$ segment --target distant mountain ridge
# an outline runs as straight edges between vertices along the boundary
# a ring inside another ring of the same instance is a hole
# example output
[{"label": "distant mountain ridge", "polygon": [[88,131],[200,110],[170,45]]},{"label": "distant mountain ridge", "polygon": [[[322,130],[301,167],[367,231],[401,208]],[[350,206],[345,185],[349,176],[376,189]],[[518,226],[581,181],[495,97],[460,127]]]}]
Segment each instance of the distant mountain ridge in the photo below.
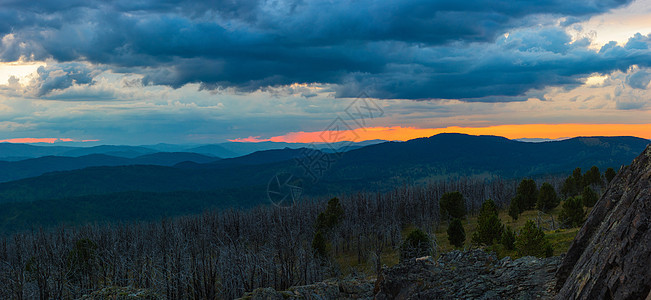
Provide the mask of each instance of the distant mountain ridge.
[{"label": "distant mountain ridge", "polygon": [[[291,159],[299,152],[291,149],[298,149],[314,145],[299,143],[278,143],[274,142],[252,143],[230,142],[226,143],[197,146],[189,146],[166,144],[161,144],[146,146],[126,146],[104,145],[89,147],[48,146],[37,146],[25,144],[0,143],[0,182],[4,182],[38,176],[49,172],[78,170],[89,167],[108,166],[143,165],[172,166],[179,164],[180,168],[209,168],[215,166],[206,163],[216,162],[222,158],[230,158],[219,165],[240,164],[253,164],[273,162]],[[380,142],[376,140],[354,143],[343,149],[333,147],[344,147],[347,143],[334,144],[332,149],[322,143],[317,146],[326,147],[329,152],[357,149],[363,146]],[[276,153],[276,158],[267,157]]]},{"label": "distant mountain ridge", "polygon": [[212,157],[194,153],[176,152],[159,152],[139,156],[132,158],[120,157],[103,154],[91,154],[78,157],[58,156],[47,156],[17,161],[0,161],[0,182],[4,182],[38,176],[46,173],[58,171],[66,171],[82,169],[89,167],[108,166],[145,165],[172,166],[183,162],[204,163],[214,162],[221,159],[217,157]]},{"label": "distant mountain ridge", "polygon": [[[198,191],[266,185],[273,176],[280,172],[290,173],[303,183],[304,191],[308,194],[328,194],[362,189],[385,190],[404,183],[456,176],[471,176],[517,178],[555,174],[566,174],[577,167],[588,168],[594,164],[603,170],[608,167],[618,169],[620,165],[630,161],[648,144],[648,140],[631,137],[589,137],[539,143],[525,143],[494,136],[474,136],[459,134],[440,134],[427,138],[421,138],[403,142],[388,142],[371,145],[339,154],[330,154],[315,150],[293,149],[267,150],[240,157],[205,163],[183,163],[171,166],[152,166],[142,165],[94,167],[78,170],[57,172],[0,184],[0,202],[21,202],[129,191],[160,192],[183,191]],[[298,165],[296,159],[302,158],[311,164],[308,168]]]},{"label": "distant mountain ridge", "polygon": [[102,154],[119,157],[134,158],[142,155],[163,152],[185,152],[201,154],[207,156],[214,156],[222,158],[233,158],[261,151],[290,148],[295,149],[308,147],[331,152],[336,151],[341,152],[359,148],[365,146],[384,142],[382,139],[357,142],[340,142],[331,144],[319,143],[308,144],[304,143],[264,142],[255,143],[249,142],[228,142],[215,144],[195,145],[186,145],[162,144],[136,146],[120,145],[102,145],[89,147],[69,146],[20,144],[16,143],[0,143],[0,161],[15,161],[48,156],[59,156],[76,157],[94,154]]},{"label": "distant mountain ridge", "polygon": [[63,221],[75,224],[105,220],[150,220],[158,217],[200,212],[204,209],[222,209],[252,206],[270,202],[266,191],[275,176],[290,175],[291,185],[300,187],[302,197],[332,195],[361,191],[387,191],[401,185],[466,176],[489,180],[495,176],[517,180],[526,177],[562,175],[567,176],[575,167],[588,168],[596,164],[603,172],[608,166],[619,170],[620,166],[629,162],[648,144],[648,140],[631,137],[589,137],[538,143],[519,142],[493,136],[473,136],[457,134],[442,134],[403,142],[386,142],[334,154],[312,148],[266,150],[235,158],[207,161],[214,158],[192,153],[152,153],[133,158],[122,158],[99,154],[77,157],[48,157],[13,163],[13,169],[19,176],[28,176],[19,172],[22,164],[31,163],[34,168],[48,169],[63,168],[70,164],[80,167],[85,159],[89,165],[100,161],[104,164],[120,164],[115,166],[91,166],[82,169],[51,172],[34,177],[0,183],[0,232],[22,230],[38,225],[49,226],[58,224]]},{"label": "distant mountain ridge", "polygon": [[426,138],[420,138],[404,142],[391,142],[373,145],[348,152],[337,163],[341,172],[350,174],[362,164],[376,167],[376,172],[382,172],[392,166],[418,163],[436,169],[446,169],[451,173],[458,173],[454,171],[465,169],[471,171],[462,173],[477,173],[484,172],[509,177],[518,177],[542,175],[548,173],[560,173],[570,171],[576,167],[588,168],[594,165],[604,168],[611,167],[618,169],[621,165],[633,159],[650,141],[634,137],[581,137],[564,140],[537,143],[519,142],[496,136],[472,136],[461,134],[440,134]]}]

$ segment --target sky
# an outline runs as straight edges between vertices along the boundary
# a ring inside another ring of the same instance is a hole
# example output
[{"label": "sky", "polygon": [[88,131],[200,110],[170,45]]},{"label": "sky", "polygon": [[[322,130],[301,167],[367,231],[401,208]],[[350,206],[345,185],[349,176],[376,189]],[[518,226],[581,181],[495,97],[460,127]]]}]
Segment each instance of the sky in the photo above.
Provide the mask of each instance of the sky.
[{"label": "sky", "polygon": [[552,0],[534,1],[478,0],[331,1],[289,0],[216,0],[208,1],[100,0],[36,1],[0,0],[0,142],[88,142],[108,144],[196,144],[242,141],[326,142],[343,138],[356,141],[372,139],[403,140],[446,132],[499,135],[511,138],[564,138],[577,136],[628,135],[651,139],[651,0]]}]

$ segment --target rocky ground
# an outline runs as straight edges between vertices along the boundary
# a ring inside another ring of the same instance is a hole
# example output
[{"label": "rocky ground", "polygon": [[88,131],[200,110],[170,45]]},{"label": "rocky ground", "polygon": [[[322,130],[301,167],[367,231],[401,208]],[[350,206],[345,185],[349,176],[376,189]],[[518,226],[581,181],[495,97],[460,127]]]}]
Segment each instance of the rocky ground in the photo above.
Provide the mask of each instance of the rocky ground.
[{"label": "rocky ground", "polygon": [[508,257],[500,260],[493,254],[478,250],[464,251],[453,251],[442,255],[438,260],[428,257],[411,260],[383,270],[378,280],[347,278],[349,279],[330,280],[307,286],[293,287],[286,291],[276,291],[272,289],[259,289],[245,295],[242,299],[392,299],[547,299],[553,297],[554,275],[561,260],[560,257],[545,258],[525,257],[513,260]]},{"label": "rocky ground", "polygon": [[103,300],[107,299],[116,300],[158,300],[167,299],[162,296],[149,290],[145,289],[141,289],[130,287],[106,287],[99,290],[93,292],[78,299],[81,300]]}]

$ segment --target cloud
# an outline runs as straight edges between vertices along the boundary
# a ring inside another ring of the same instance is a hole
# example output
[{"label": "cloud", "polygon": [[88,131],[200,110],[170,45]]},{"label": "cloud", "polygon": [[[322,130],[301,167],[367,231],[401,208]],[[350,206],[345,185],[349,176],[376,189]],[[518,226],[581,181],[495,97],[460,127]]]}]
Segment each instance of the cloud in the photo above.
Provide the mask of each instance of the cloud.
[{"label": "cloud", "polygon": [[5,85],[0,85],[0,90],[6,91],[9,95],[16,96],[21,95],[31,97],[37,97],[43,99],[53,99],[53,92],[60,93],[72,87],[77,87],[81,86],[86,87],[92,86],[95,82],[95,77],[102,73],[102,68],[85,63],[70,62],[68,63],[50,63],[38,67],[35,72],[24,77],[20,78],[12,74]]},{"label": "cloud", "polygon": [[[588,74],[624,69],[641,59],[649,61],[648,36],[638,36],[624,47],[613,46],[599,53],[587,50],[587,43],[574,41],[556,24],[561,17],[565,26],[631,3],[631,1],[610,1],[548,0],[529,3],[500,0],[492,1],[475,0],[462,2],[454,0],[428,1],[418,0],[398,1],[254,1],[60,1],[36,4],[32,1],[9,1],[0,8],[0,14],[9,18],[0,27],[0,35],[4,35],[0,49],[0,59],[11,62],[21,58],[40,60],[53,59],[61,63],[83,61],[109,68],[115,72],[141,74],[145,85],[166,85],[177,88],[193,82],[207,89],[231,88],[244,92],[297,83],[333,84],[338,97],[354,97],[362,90],[368,90],[372,96],[381,98],[427,99],[438,98],[474,101],[518,101],[528,99],[528,94],[548,86],[580,84]],[[40,95],[88,78],[52,76]]]},{"label": "cloud", "polygon": [[87,85],[92,84],[94,70],[91,70],[87,65],[80,63],[69,63],[65,64],[60,64],[43,67],[43,65],[37,69],[37,75],[34,79],[33,83],[35,86],[37,96],[44,96],[54,90],[63,90],[72,86],[75,84],[82,85]]},{"label": "cloud", "polygon": [[636,89],[647,89],[648,86],[651,81],[651,72],[650,72],[646,70],[638,70],[638,71],[632,74],[628,75],[626,79],[626,83],[630,86]]}]

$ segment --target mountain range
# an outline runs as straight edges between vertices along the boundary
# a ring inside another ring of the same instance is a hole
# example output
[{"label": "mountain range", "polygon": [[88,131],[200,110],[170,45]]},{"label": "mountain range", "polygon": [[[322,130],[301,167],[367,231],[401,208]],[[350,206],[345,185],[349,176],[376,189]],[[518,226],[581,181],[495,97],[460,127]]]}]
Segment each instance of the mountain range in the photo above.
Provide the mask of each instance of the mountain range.
[{"label": "mountain range", "polygon": [[[527,143],[494,136],[474,136],[459,134],[441,134],[430,137],[401,142],[386,142],[350,147],[344,152],[324,151],[313,145],[296,149],[288,148],[258,151],[238,157],[221,159],[217,157],[189,152],[147,153],[130,158],[100,154],[89,154],[77,157],[49,156],[19,161],[0,163],[1,179],[9,182],[0,183],[0,230],[17,230],[30,224],[48,226],[62,222],[77,223],[92,220],[125,220],[154,218],[158,216],[196,213],[212,208],[249,207],[268,202],[267,189],[274,176],[285,174],[290,176],[292,185],[298,186],[305,195],[330,195],[363,190],[370,191],[385,191],[402,184],[464,176],[480,177],[489,180],[495,177],[518,179],[529,177],[570,174],[575,167],[587,169],[594,165],[603,171],[610,166],[616,170],[633,159],[649,144],[648,140],[632,137],[581,137],[558,141]],[[91,147],[106,152],[134,153],[152,148],[143,147],[125,148],[121,147]],[[53,147],[62,153],[88,153],[75,149],[64,149]],[[36,154],[40,148],[24,147],[30,145],[17,145]],[[6,144],[0,144],[0,149],[7,149]],[[138,212],[148,206],[147,212]]]},{"label": "mountain range", "polygon": [[307,147],[314,147],[325,152],[338,152],[347,151],[369,145],[385,142],[384,140],[370,140],[358,142],[340,142],[328,144],[324,143],[315,143],[311,144],[303,143],[269,142],[252,143],[248,142],[228,142],[215,144],[197,145],[178,145],[161,143],[161,144],[135,146],[121,145],[101,145],[89,147],[52,145],[8,143],[0,143],[0,161],[15,161],[46,156],[55,156],[76,157],[97,154],[103,154],[111,156],[130,158],[135,158],[139,156],[161,152],[179,152],[194,153],[223,158],[233,158],[253,153],[259,151],[290,148],[295,149]]}]

